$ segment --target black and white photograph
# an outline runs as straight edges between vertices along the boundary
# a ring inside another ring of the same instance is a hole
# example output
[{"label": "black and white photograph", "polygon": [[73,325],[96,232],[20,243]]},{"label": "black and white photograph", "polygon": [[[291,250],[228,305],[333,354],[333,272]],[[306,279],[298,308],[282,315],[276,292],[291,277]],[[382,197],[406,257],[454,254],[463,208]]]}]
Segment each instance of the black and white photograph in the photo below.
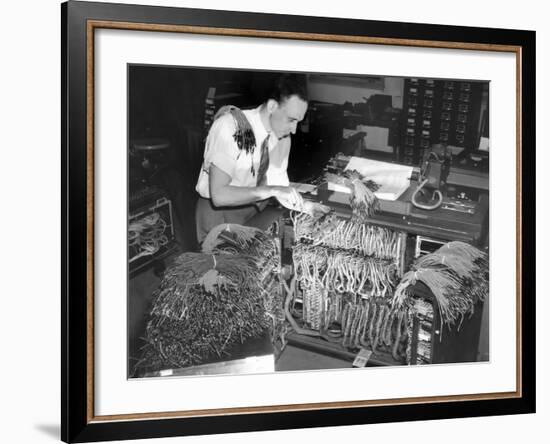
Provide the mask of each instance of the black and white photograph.
[{"label": "black and white photograph", "polygon": [[532,30],[503,28],[500,22],[473,22],[460,13],[452,23],[439,15],[385,20],[383,15],[341,15],[281,14],[275,5],[264,11],[70,1],[61,7],[62,220],[61,327],[61,436],[66,443],[287,430],[371,425],[369,439],[403,436],[425,439],[424,421],[431,421],[430,435],[478,440],[445,430],[443,424],[468,418],[532,413],[536,411],[536,361],[534,284],[535,280],[535,34]]},{"label": "black and white photograph", "polygon": [[466,0],[451,5],[435,0],[376,2],[320,2],[233,0],[32,0],[5,3],[2,27],[2,234],[2,419],[0,442],[32,444],[97,442],[173,444],[396,443],[520,443],[528,437],[547,436],[550,417],[549,299],[545,279],[550,243],[549,167],[550,29],[544,2],[528,0],[516,5]]},{"label": "black and white photograph", "polygon": [[345,73],[245,70],[214,67],[127,64],[127,245],[127,375],[130,379],[304,371],[391,366],[421,366],[490,362],[489,331],[489,172],[491,143],[489,126],[490,80]]}]

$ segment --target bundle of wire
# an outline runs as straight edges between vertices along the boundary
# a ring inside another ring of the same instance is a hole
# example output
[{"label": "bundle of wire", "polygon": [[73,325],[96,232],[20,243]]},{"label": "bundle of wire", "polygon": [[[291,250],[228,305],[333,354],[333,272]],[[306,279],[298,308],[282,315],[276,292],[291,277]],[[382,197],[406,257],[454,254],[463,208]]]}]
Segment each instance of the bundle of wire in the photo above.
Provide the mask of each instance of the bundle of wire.
[{"label": "bundle of wire", "polygon": [[296,242],[305,242],[315,246],[324,246],[337,249],[346,249],[370,257],[392,260],[398,263],[400,256],[399,232],[369,224],[359,223],[355,220],[342,219],[333,214],[316,218],[305,214],[293,212],[290,216],[293,224],[294,234]]},{"label": "bundle of wire", "polygon": [[366,256],[343,249],[337,249],[329,247],[308,245],[303,242],[295,246],[293,250],[293,259],[296,273],[302,283],[307,283],[311,286],[318,282],[327,290],[332,291],[356,293],[366,298],[375,297],[383,297],[391,295],[394,287],[397,282],[397,265],[390,260]]},{"label": "bundle of wire", "polygon": [[320,330],[323,324],[323,320],[322,318],[324,310],[322,308],[326,305],[328,292],[318,281],[302,281],[303,299],[303,318],[313,330]]},{"label": "bundle of wire", "polygon": [[252,163],[253,154],[257,144],[253,130],[248,120],[242,110],[233,105],[224,105],[215,114],[213,121],[215,121],[222,116],[229,114],[233,117],[235,126],[235,131],[233,134],[233,138],[237,145],[239,150],[243,150],[248,154],[250,154],[251,162],[251,166],[250,170],[252,175],[255,177],[256,173],[253,161]]},{"label": "bundle of wire", "polygon": [[341,320],[342,346],[352,349],[366,348],[373,352],[384,351],[389,354],[397,361],[404,361],[406,357],[406,349],[408,341],[408,332],[407,325],[409,321],[409,312],[406,307],[399,310],[391,310],[387,300],[376,298],[369,300],[360,299],[356,301],[348,298],[348,302],[343,307]]},{"label": "bundle of wire", "polygon": [[347,293],[328,291],[318,282],[308,282],[303,289],[303,318],[310,330],[305,333],[315,336],[320,336],[333,343],[340,343],[343,347],[353,350],[364,348],[375,353],[384,353],[392,356],[396,362],[406,362],[410,333],[408,326],[411,322],[411,312],[407,306],[395,310],[391,308],[390,301],[386,298],[373,298],[365,299],[354,293]]},{"label": "bundle of wire", "polygon": [[393,300],[393,306],[398,307],[408,303],[411,288],[418,281],[422,282],[430,289],[436,300],[442,324],[451,326],[458,322],[463,320],[465,316],[473,314],[476,304],[487,297],[489,288],[489,271],[487,254],[466,243],[457,241],[446,244],[434,252],[421,257],[411,266],[411,270],[404,275],[396,289]]},{"label": "bundle of wire", "polygon": [[371,180],[367,180],[358,172],[354,170],[344,170],[340,175],[332,173],[325,173],[325,181],[343,185],[350,189],[350,204],[352,211],[352,218],[360,222],[365,222],[375,213],[379,211],[380,205],[378,200],[374,193],[380,186]]},{"label": "bundle of wire", "polygon": [[[390,312],[389,307],[391,296],[400,276],[401,240],[398,232],[361,222],[354,218],[347,220],[338,218],[333,214],[315,218],[308,215],[291,213],[294,230],[293,260],[296,280],[302,292],[303,305],[302,318],[311,329],[330,336],[332,341],[341,342],[343,346],[352,349],[368,345],[374,351],[380,346],[400,359],[404,358],[404,335],[398,334],[398,311]],[[384,329],[388,323],[395,326],[392,333]],[[383,347],[381,337],[385,339]]]},{"label": "bundle of wire", "polygon": [[223,252],[233,254],[248,254],[255,257],[275,257],[277,253],[276,241],[264,231],[258,228],[226,223],[214,227],[207,235],[202,244],[202,250],[204,253]]},{"label": "bundle of wire", "polygon": [[260,285],[267,315],[272,319],[272,337],[275,341],[281,334],[285,317],[283,309],[283,296],[279,282],[280,262],[280,251],[277,240],[259,228],[245,226],[237,224],[220,224],[212,229],[203,241],[202,250],[205,253],[228,254],[243,254],[249,256],[254,263],[258,271],[258,281]]},{"label": "bundle of wire", "polygon": [[134,260],[140,257],[148,255],[152,255],[159,251],[161,247],[168,243],[168,237],[164,234],[167,226],[166,222],[162,218],[157,211],[129,224],[128,231],[128,239],[129,247],[135,247],[140,252],[131,258]]},{"label": "bundle of wire", "polygon": [[135,367],[144,371],[151,371],[195,365],[224,356],[233,345],[243,342],[249,338],[261,336],[269,326],[269,318],[266,314],[258,276],[259,272],[252,257],[246,255],[183,253],[166,271],[159,288],[155,292],[149,319],[146,329],[146,341],[141,360]]}]

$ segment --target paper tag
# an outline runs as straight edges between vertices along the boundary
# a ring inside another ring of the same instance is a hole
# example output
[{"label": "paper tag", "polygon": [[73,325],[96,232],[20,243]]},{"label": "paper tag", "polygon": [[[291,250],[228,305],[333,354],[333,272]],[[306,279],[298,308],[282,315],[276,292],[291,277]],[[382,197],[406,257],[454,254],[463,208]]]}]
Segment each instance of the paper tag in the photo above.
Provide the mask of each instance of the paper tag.
[{"label": "paper tag", "polygon": [[352,366],[355,367],[365,367],[372,354],[372,351],[361,348],[354,360]]},{"label": "paper tag", "polygon": [[162,370],[159,372],[160,376],[171,376],[173,374],[173,370],[172,369],[168,369],[166,370]]}]

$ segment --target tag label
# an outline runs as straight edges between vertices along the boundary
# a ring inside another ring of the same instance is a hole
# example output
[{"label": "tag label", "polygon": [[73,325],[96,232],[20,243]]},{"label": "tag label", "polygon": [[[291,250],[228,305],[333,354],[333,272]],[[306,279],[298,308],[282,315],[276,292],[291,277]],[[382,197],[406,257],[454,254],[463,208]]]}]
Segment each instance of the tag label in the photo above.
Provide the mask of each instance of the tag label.
[{"label": "tag label", "polygon": [[369,360],[371,355],[372,355],[372,351],[361,348],[354,360],[352,366],[355,367],[365,367]]}]

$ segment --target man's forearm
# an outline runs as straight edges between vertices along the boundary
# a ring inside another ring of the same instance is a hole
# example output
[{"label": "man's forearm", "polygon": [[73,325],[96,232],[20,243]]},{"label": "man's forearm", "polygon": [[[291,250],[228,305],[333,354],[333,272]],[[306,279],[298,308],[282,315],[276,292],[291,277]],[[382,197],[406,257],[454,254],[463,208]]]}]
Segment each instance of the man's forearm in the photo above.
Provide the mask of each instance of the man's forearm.
[{"label": "man's forearm", "polygon": [[236,206],[250,204],[267,199],[274,196],[274,191],[273,187],[266,186],[250,187],[242,187],[227,185],[211,190],[211,198],[214,205],[218,207],[231,206]]}]

